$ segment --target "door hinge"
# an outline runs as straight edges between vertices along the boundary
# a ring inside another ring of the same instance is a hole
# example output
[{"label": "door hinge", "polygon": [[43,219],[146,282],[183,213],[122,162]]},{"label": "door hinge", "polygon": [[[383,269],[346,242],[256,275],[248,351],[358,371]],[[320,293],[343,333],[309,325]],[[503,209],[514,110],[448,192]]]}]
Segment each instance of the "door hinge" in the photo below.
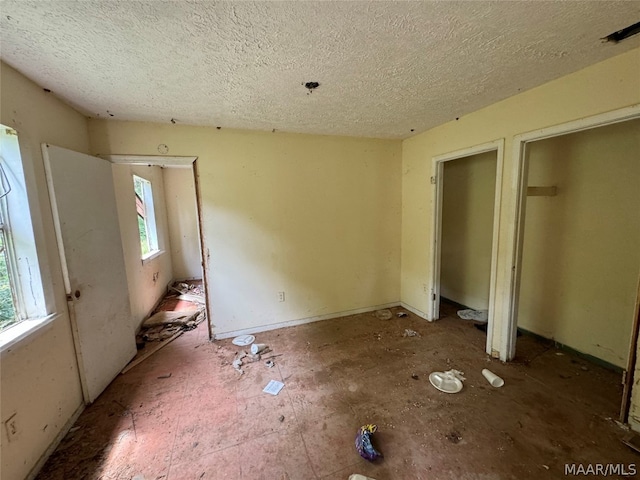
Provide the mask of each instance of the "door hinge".
[{"label": "door hinge", "polygon": [[434,293],[432,293],[432,301],[435,301],[436,299],[436,294]]}]

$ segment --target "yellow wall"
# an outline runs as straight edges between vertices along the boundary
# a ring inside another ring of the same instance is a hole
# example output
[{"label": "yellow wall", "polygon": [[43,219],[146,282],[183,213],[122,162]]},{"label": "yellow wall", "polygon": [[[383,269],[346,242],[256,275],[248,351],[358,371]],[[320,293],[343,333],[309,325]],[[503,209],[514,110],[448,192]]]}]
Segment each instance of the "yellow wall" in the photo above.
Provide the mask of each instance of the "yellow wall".
[{"label": "yellow wall", "polygon": [[[197,156],[198,179],[202,205],[204,247],[208,256],[209,300],[215,334],[222,334],[359,309],[399,301],[401,150],[399,141],[276,133],[268,133],[161,124],[89,120],[92,154],[158,154],[158,144],[169,146],[169,155]],[[285,291],[285,302],[278,302],[278,291]]]},{"label": "yellow wall", "polygon": [[445,162],[443,168],[443,186],[440,291],[441,296],[477,310],[488,310],[494,208],[497,153],[494,151]]},{"label": "yellow wall", "polygon": [[[165,203],[164,177],[162,167],[156,166],[114,164],[112,170],[123,248],[133,323],[132,328],[136,331],[142,322],[151,312],[153,308],[166,293],[166,287],[173,279],[171,252],[168,230],[167,211]],[[134,174],[151,181],[158,237],[158,245],[162,253],[143,262],[141,260],[141,250],[133,181]]]},{"label": "yellow wall", "polygon": [[494,350],[502,343],[502,319],[506,317],[508,305],[508,284],[513,266],[511,261],[512,225],[515,209],[513,136],[519,134],[640,103],[640,49],[635,49],[518,95],[403,141],[403,188],[401,297],[403,302],[423,312],[428,311],[429,297],[424,287],[430,279],[431,243],[433,216],[433,186],[428,182],[432,174],[432,157],[478,145],[501,138],[505,138],[505,154],[501,185],[500,233],[498,237],[497,298],[493,336]]},{"label": "yellow wall", "polygon": [[163,169],[164,182],[168,224],[171,248],[171,256],[174,276],[175,280],[196,279],[202,279],[202,270],[199,237],[199,233],[193,168],[180,168],[168,167]]},{"label": "yellow wall", "polygon": [[640,119],[532,143],[528,148],[530,186],[558,186],[557,196],[527,198],[518,326],[555,340],[626,369],[640,266]]},{"label": "yellow wall", "polygon": [[30,198],[30,206],[41,271],[44,280],[47,311],[60,313],[54,322],[2,353],[0,364],[1,385],[0,400],[0,420],[3,422],[16,412],[19,433],[15,441],[8,442],[4,431],[0,436],[1,478],[20,479],[25,477],[83,404],[55,235],[49,202],[40,143],[45,142],[85,153],[89,151],[86,119],[2,62],[0,66],[0,122],[17,130]]}]

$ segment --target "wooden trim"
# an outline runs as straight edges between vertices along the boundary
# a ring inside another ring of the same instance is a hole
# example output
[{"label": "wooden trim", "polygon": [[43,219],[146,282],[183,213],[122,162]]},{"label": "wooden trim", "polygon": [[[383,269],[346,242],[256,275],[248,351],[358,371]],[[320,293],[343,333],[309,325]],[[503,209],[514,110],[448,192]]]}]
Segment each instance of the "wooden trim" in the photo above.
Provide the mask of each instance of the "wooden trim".
[{"label": "wooden trim", "polygon": [[629,412],[631,404],[632,389],[635,372],[635,366],[637,358],[637,354],[640,319],[640,277],[639,275],[638,284],[638,289],[637,293],[631,339],[630,344],[630,348],[625,376],[623,380],[623,391],[620,415],[620,422],[627,423]]},{"label": "wooden trim", "polygon": [[487,330],[486,353],[491,354],[493,350],[493,321],[496,299],[498,258],[498,243],[499,239],[504,157],[504,137],[494,141],[433,157],[433,163],[432,172],[435,177],[435,183],[433,195],[434,215],[432,231],[431,279],[429,304],[430,320],[435,320],[439,317],[440,295],[441,245],[443,178],[444,162],[464,158],[471,156],[494,151],[496,152],[496,172],[495,183],[490,274],[489,305],[488,311],[489,323]]}]

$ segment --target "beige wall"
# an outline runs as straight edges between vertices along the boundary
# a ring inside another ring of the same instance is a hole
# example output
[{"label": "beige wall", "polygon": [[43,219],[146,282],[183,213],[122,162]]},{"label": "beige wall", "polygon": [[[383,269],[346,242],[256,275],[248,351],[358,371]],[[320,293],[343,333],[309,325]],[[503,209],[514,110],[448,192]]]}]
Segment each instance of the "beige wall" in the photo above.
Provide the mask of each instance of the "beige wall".
[{"label": "beige wall", "polygon": [[501,138],[505,139],[505,156],[502,171],[497,264],[497,280],[495,321],[493,327],[493,349],[497,351],[502,341],[502,319],[506,317],[508,306],[508,284],[512,270],[512,236],[515,207],[513,137],[518,134],[587,117],[640,103],[640,49],[636,49],[510,98],[406,140],[403,143],[403,189],[401,297],[403,302],[422,312],[428,311],[429,297],[423,286],[429,283],[430,275],[432,226],[433,222],[433,187],[428,180],[433,174],[432,157],[479,145]]},{"label": "beige wall", "polygon": [[527,198],[521,286],[518,317],[519,326],[626,369],[640,266],[640,119],[532,143],[528,149],[530,186],[558,186],[557,196]]},{"label": "beige wall", "polygon": [[443,168],[443,188],[440,293],[444,297],[476,310],[488,309],[494,208],[497,155],[494,151],[445,162]]},{"label": "beige wall", "polygon": [[[133,323],[133,329],[136,330],[166,292],[167,284],[173,280],[173,275],[165,198],[163,169],[157,166],[114,164],[112,170],[122,241]],[[158,246],[162,253],[143,262],[141,258],[141,251],[133,179],[134,174],[151,182],[152,188],[158,238]]]},{"label": "beige wall", "polygon": [[[401,151],[399,141],[291,134],[219,130],[211,128],[142,123],[89,120],[93,154],[157,154],[159,144],[167,144],[170,155],[196,156],[202,211],[204,246],[208,256],[209,304],[215,333],[220,334],[364,308],[399,301],[400,229],[400,173]],[[278,302],[278,291],[285,291],[285,302]]]},{"label": "beige wall", "polygon": [[85,153],[89,151],[86,119],[2,62],[0,66],[0,122],[17,130],[24,164],[41,272],[44,280],[47,311],[61,314],[51,324],[2,353],[0,364],[0,421],[4,421],[15,413],[19,432],[15,441],[8,442],[4,430],[0,436],[0,450],[2,479],[24,479],[83,403],[54,230],[48,196],[40,144],[44,142]]},{"label": "beige wall", "polygon": [[174,276],[175,280],[196,279],[202,279],[202,273],[201,257],[194,176],[193,168],[183,168],[165,167],[163,171],[168,225],[171,248],[171,256]]}]

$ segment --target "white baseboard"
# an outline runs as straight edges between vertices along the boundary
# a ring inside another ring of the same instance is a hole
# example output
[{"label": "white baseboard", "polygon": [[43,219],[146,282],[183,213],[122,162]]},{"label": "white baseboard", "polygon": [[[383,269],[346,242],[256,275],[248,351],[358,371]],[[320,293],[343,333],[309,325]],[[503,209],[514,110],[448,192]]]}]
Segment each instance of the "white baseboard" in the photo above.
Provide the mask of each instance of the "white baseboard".
[{"label": "white baseboard", "polygon": [[48,459],[60,444],[86,407],[83,401],[82,403],[73,414],[69,420],[68,420],[49,446],[42,455],[38,461],[33,467],[27,476],[25,480],[33,480],[38,474]]},{"label": "white baseboard", "polygon": [[400,302],[400,305],[404,308],[408,310],[418,316],[426,320],[430,321],[427,314],[403,302]]},{"label": "white baseboard", "polygon": [[375,311],[381,309],[390,308],[400,306],[400,302],[394,302],[385,304],[345,311],[310,317],[271,324],[233,331],[218,333],[214,333],[214,339],[224,339],[244,335],[264,332],[277,329],[305,324],[325,320],[353,315]]}]

